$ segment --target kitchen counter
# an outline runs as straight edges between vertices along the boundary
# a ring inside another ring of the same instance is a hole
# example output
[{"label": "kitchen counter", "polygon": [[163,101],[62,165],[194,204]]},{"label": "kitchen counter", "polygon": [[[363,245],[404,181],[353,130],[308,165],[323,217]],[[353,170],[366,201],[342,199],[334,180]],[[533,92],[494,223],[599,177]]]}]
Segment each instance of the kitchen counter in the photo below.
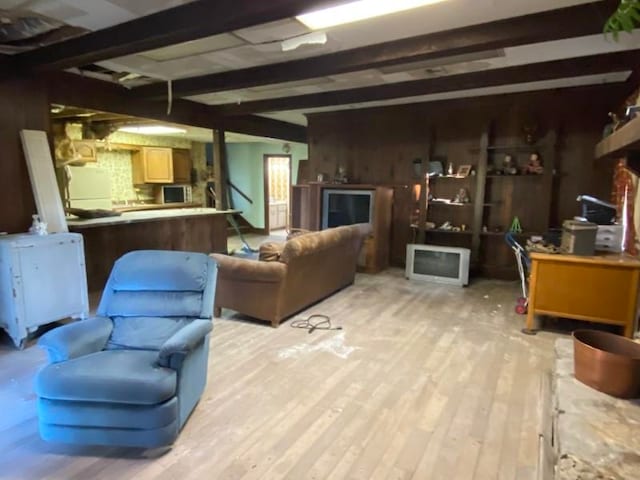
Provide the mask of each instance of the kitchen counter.
[{"label": "kitchen counter", "polygon": [[112,210],[119,212],[148,211],[146,210],[182,209],[183,208],[202,208],[202,203],[193,202],[191,203],[180,203],[158,204],[153,203],[149,204],[134,204],[114,206]]},{"label": "kitchen counter", "polygon": [[198,208],[168,208],[157,210],[150,210],[123,212],[120,216],[116,216],[88,219],[82,219],[73,216],[67,218],[67,223],[71,230],[76,231],[87,228],[100,227],[133,223],[159,221],[173,218],[186,217],[194,217],[212,215],[222,215],[226,214],[239,213],[239,210],[219,210],[211,208],[196,207]]},{"label": "kitchen counter", "polygon": [[126,212],[119,216],[80,220],[70,218],[66,221],[70,230],[83,234],[89,292],[101,291],[116,260],[126,253],[135,250],[173,250],[206,253],[227,253],[228,215],[238,210],[219,210],[211,208],[176,208],[172,209]]}]

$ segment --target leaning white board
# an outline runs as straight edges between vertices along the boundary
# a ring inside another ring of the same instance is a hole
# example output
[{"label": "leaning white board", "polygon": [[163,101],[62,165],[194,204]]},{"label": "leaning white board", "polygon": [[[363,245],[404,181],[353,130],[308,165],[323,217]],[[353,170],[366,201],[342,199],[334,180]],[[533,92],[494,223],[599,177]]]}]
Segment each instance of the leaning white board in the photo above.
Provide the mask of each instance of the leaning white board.
[{"label": "leaning white board", "polygon": [[42,222],[46,222],[48,233],[68,232],[64,210],[57,183],[50,150],[46,132],[34,130],[21,130],[20,134],[37,209]]}]

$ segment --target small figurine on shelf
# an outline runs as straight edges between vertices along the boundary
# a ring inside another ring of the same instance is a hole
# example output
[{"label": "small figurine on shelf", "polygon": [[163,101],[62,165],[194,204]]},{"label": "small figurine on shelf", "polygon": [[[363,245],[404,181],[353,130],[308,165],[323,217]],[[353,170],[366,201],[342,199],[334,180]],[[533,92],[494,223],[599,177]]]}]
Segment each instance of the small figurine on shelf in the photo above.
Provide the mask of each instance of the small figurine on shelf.
[{"label": "small figurine on shelf", "polygon": [[510,232],[515,233],[522,233],[522,227],[519,219],[516,215],[513,219],[509,229]]},{"label": "small figurine on shelf", "polygon": [[508,154],[506,154],[503,160],[503,173],[506,175],[517,175],[518,172],[512,155]]},{"label": "small figurine on shelf", "polygon": [[456,195],[453,200],[453,203],[458,203],[462,204],[465,203],[469,203],[470,201],[469,195],[466,188],[461,188]]},{"label": "small figurine on shelf", "polygon": [[451,161],[447,165],[447,175],[449,176],[453,176],[454,174],[454,167]]},{"label": "small figurine on shelf", "polygon": [[531,174],[543,174],[544,170],[540,156],[537,152],[533,152],[530,156],[528,163],[526,167],[526,172],[524,173]]},{"label": "small figurine on shelf", "polygon": [[341,183],[345,184],[348,183],[348,180],[346,172],[346,168],[343,166],[337,166],[337,171],[334,178],[335,183]]},{"label": "small figurine on shelf", "polygon": [[29,233],[36,235],[48,235],[47,228],[47,223],[41,221],[39,215],[35,214],[32,217],[32,225],[29,229]]}]

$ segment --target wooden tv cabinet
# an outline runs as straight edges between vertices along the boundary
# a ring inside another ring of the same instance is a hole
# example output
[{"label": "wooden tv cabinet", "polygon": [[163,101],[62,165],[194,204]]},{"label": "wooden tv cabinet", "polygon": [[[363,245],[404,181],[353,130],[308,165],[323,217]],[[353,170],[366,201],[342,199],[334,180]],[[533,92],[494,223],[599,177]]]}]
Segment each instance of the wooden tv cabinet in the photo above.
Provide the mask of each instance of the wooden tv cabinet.
[{"label": "wooden tv cabinet", "polygon": [[366,239],[360,255],[359,270],[368,273],[376,273],[388,267],[390,254],[390,231],[392,214],[393,188],[383,186],[354,184],[337,184],[312,182],[307,185],[296,185],[292,187],[292,202],[291,227],[316,231],[321,230],[322,220],[322,202],[323,192],[328,189],[341,190],[363,190],[375,192],[372,227],[373,231],[372,235]]}]

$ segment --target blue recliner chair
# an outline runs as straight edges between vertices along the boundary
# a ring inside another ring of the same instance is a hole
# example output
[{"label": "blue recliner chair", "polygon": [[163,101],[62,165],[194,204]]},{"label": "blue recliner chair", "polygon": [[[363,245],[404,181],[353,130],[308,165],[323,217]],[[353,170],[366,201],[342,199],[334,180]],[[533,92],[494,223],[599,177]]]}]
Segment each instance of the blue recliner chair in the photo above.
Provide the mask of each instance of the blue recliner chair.
[{"label": "blue recliner chair", "polygon": [[170,251],[135,251],[125,255],[116,262],[107,283],[95,317],[56,328],[41,337],[39,344],[48,351],[50,363],[39,372],[36,381],[40,435],[46,440],[81,444],[126,446],[151,448],[171,445],[197,403],[206,385],[209,338],[211,330],[217,265],[205,254]]}]

